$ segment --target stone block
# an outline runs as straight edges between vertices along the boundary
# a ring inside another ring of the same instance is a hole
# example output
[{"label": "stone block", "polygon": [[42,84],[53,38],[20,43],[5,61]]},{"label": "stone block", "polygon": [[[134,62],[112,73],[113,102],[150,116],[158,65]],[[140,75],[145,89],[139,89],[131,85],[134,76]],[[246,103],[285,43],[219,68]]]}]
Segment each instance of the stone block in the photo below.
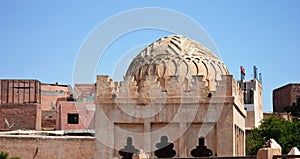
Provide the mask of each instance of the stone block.
[{"label": "stone block", "polygon": [[257,156],[256,158],[259,159],[272,159],[274,155],[281,155],[282,150],[280,145],[273,139],[269,139],[271,140],[268,140],[264,146],[266,148],[262,148],[258,151]]},{"label": "stone block", "polygon": [[[300,152],[297,147],[293,147],[288,154],[289,155],[300,155]],[[300,159],[300,158],[294,158],[295,159]],[[288,158],[288,159],[292,159],[292,158]]]}]

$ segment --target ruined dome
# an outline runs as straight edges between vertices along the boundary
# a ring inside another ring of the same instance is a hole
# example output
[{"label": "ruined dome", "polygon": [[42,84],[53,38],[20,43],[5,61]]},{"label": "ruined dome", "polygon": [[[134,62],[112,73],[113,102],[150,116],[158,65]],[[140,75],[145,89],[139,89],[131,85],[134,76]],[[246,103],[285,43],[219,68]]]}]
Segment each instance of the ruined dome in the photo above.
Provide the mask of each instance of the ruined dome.
[{"label": "ruined dome", "polygon": [[217,82],[217,80],[221,80],[221,75],[230,75],[226,67],[222,61],[214,54],[208,49],[204,46],[197,42],[181,35],[171,35],[166,37],[165,37],[158,40],[149,45],[134,58],[127,71],[126,76],[132,77],[138,84],[143,82],[147,76],[156,76],[161,85],[164,86],[165,82],[172,76],[177,76],[180,83],[188,83],[193,80],[192,76],[197,75],[203,75],[203,81],[205,81],[210,90],[214,90]]}]

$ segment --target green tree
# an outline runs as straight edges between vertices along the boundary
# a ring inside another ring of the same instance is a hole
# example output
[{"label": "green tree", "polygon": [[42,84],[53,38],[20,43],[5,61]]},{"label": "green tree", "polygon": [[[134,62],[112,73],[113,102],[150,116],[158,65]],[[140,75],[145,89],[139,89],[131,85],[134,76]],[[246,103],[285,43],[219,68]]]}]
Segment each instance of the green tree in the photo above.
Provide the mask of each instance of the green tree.
[{"label": "green tree", "polygon": [[246,154],[249,155],[255,155],[257,154],[257,150],[258,150],[262,147],[266,140],[267,139],[264,139],[261,135],[260,130],[258,128],[254,128],[254,130],[253,128],[249,134],[247,134],[246,141]]},{"label": "green tree", "polygon": [[300,123],[298,120],[292,121],[288,121],[282,118],[274,117],[276,116],[272,116],[270,117],[262,120],[261,125],[257,128],[253,129],[247,136],[246,141],[246,151],[248,155],[256,155],[257,151],[261,148],[262,148],[264,144],[268,139],[272,138],[274,139],[281,145],[283,154],[287,154],[292,147],[300,147]]},{"label": "green tree", "polygon": [[9,154],[6,152],[4,152],[0,150],[0,159],[21,159],[19,157],[15,157],[9,158]]},{"label": "green tree", "polygon": [[289,113],[291,113],[292,116],[298,118],[300,118],[300,97],[298,97],[296,102],[295,102],[290,106],[285,107],[284,110]]}]

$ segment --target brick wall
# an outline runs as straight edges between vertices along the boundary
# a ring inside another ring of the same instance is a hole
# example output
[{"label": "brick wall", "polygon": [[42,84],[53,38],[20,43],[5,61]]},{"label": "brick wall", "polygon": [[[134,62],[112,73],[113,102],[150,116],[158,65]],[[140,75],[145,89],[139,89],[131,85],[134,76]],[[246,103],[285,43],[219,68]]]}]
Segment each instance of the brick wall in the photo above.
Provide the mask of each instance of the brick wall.
[{"label": "brick wall", "polygon": [[294,103],[292,102],[296,102],[298,96],[300,96],[300,84],[289,84],[274,90],[273,93],[273,112],[284,112],[284,107],[289,106],[290,106]]},{"label": "brick wall", "polygon": [[0,104],[11,103],[40,103],[40,82],[37,80],[0,80]]},{"label": "brick wall", "polygon": [[79,158],[90,159],[94,159],[94,147],[95,139],[92,137],[80,137],[60,136],[62,137],[54,136],[22,136],[18,136],[8,135],[6,136],[0,136],[0,149],[4,151],[9,153],[9,156],[14,157],[19,157],[23,159],[65,159],[63,158],[69,159],[74,158],[81,159]]},{"label": "brick wall", "polygon": [[42,119],[42,127],[41,125],[42,129],[43,130],[55,130],[56,120],[57,119]]},{"label": "brick wall", "polygon": [[54,130],[56,125],[56,111],[52,110],[42,110],[42,112],[41,119],[42,117],[41,126],[42,130]]},{"label": "brick wall", "polygon": [[5,124],[5,118],[10,124],[10,125],[14,123],[14,126],[10,129],[13,130],[19,129],[28,130],[40,130],[41,119],[40,116],[40,105],[38,104],[1,104],[0,107],[0,129],[7,129],[6,125]]}]

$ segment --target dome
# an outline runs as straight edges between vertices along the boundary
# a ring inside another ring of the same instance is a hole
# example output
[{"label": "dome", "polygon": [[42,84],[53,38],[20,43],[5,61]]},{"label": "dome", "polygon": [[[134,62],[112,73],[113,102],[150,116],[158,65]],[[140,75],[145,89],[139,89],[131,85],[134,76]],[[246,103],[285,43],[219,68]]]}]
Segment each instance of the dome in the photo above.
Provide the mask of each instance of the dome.
[{"label": "dome", "polygon": [[162,87],[164,87],[167,80],[172,76],[177,76],[180,83],[188,83],[192,81],[194,75],[203,75],[203,81],[205,81],[210,90],[214,90],[216,85],[217,81],[220,80],[222,75],[229,75],[228,70],[223,62],[214,54],[208,49],[204,46],[197,42],[181,35],[172,35],[160,39],[156,41],[149,45],[136,56],[131,63],[127,71],[126,76],[132,77],[139,85],[145,80],[146,76],[152,75],[156,76]]}]

